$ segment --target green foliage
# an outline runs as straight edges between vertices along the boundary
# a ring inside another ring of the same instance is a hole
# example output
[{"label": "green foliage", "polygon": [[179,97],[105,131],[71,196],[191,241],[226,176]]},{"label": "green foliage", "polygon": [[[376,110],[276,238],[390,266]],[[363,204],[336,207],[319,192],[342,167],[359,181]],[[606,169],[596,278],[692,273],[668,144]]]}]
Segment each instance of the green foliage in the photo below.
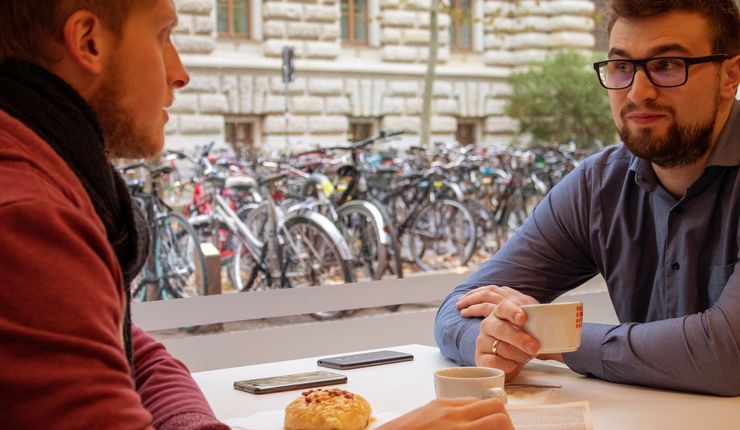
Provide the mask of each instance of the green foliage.
[{"label": "green foliage", "polygon": [[596,142],[605,145],[613,144],[617,136],[610,109],[607,92],[600,84],[589,59],[571,51],[561,51],[528,71],[514,73],[509,77],[513,88],[513,96],[506,110],[506,114],[519,121],[521,133],[531,133],[534,144],[563,144],[573,141],[580,148],[592,148]]}]

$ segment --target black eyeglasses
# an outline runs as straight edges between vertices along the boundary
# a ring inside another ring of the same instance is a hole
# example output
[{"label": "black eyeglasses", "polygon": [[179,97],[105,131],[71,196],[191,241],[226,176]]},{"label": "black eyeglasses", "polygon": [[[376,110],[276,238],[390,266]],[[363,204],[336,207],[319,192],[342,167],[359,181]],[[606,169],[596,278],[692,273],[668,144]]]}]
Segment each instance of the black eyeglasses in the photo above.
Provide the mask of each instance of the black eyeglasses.
[{"label": "black eyeglasses", "polygon": [[618,90],[630,87],[633,83],[635,75],[639,67],[642,67],[651,83],[658,87],[676,87],[684,85],[688,79],[688,70],[691,65],[711,62],[724,61],[728,56],[724,54],[717,54],[694,58],[682,57],[660,57],[634,60],[622,59],[602,61],[593,64],[594,69],[597,73],[601,84],[605,89]]}]

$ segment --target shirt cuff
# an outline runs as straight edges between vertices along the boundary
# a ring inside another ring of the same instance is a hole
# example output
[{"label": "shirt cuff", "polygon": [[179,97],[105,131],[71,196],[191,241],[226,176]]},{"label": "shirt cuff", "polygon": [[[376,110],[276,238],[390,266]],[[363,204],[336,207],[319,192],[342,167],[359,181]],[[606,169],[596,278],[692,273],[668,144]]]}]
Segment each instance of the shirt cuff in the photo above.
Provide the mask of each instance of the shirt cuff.
[{"label": "shirt cuff", "polygon": [[466,321],[465,327],[463,329],[458,344],[458,346],[460,353],[461,364],[467,366],[476,366],[475,358],[477,339],[480,332],[480,326],[481,320],[476,318],[474,321]]},{"label": "shirt cuff", "polygon": [[614,327],[613,325],[595,324],[584,324],[581,337],[581,345],[577,351],[563,354],[563,358],[566,365],[572,370],[581,374],[593,376],[602,379],[606,379],[606,375],[604,370],[601,353],[603,342],[607,335]]}]

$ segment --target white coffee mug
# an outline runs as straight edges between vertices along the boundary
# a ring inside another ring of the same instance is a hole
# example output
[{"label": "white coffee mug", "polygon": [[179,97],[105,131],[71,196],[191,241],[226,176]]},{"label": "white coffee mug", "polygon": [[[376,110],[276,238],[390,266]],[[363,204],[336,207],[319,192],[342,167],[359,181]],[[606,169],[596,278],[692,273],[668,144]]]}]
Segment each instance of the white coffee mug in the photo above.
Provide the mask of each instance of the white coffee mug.
[{"label": "white coffee mug", "polygon": [[527,316],[523,329],[538,341],[540,345],[539,354],[570,352],[577,350],[580,345],[583,320],[583,302],[570,302],[568,303],[556,303],[524,305],[520,306]]},{"label": "white coffee mug", "polygon": [[437,398],[476,397],[481,399],[490,398],[496,398],[506,405],[507,401],[506,393],[504,389],[505,379],[505,373],[500,369],[481,367],[455,367],[438,370],[434,374],[435,389]]}]

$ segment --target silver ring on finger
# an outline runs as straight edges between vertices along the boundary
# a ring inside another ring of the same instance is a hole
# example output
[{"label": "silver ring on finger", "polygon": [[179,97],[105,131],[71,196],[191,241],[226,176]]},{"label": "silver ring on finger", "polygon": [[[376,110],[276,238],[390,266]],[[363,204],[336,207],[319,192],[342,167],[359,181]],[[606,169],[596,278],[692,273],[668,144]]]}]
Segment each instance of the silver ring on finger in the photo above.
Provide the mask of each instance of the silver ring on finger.
[{"label": "silver ring on finger", "polygon": [[499,339],[495,339],[492,346],[492,353],[493,355],[497,355],[497,348],[500,341]]}]

